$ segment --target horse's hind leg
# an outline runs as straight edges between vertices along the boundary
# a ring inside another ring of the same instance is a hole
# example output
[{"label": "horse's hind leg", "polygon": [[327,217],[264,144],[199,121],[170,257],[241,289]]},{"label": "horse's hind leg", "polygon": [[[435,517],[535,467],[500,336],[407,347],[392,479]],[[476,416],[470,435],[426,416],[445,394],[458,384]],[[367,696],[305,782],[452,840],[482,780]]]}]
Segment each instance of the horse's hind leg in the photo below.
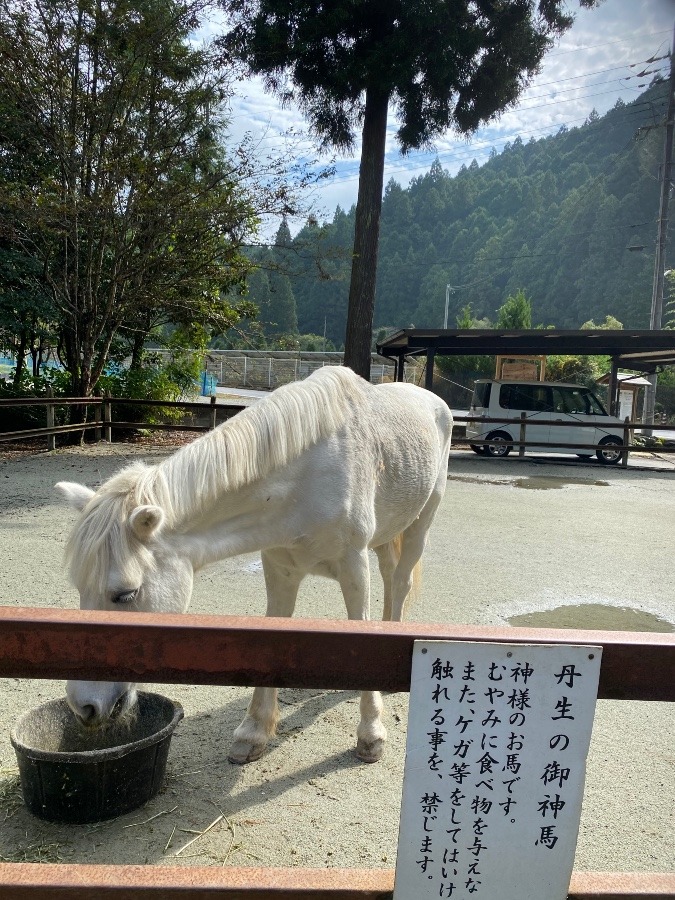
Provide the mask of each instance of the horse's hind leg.
[{"label": "horse's hind leg", "polygon": [[[242,764],[257,760],[264,752],[270,739],[275,733],[279,716],[276,688],[255,687],[254,691],[244,719],[234,733],[234,741],[228,757],[231,762]],[[270,551],[261,553],[267,592],[267,616],[290,617],[293,613],[300,583],[303,575],[289,566],[284,566],[279,551]]]},{"label": "horse's hind leg", "polygon": [[[368,550],[350,550],[340,563],[338,577],[347,609],[349,620],[368,620],[370,616],[370,579]],[[377,762],[382,756],[387,735],[386,729],[382,722],[383,703],[380,693],[376,691],[362,691],[360,701],[360,720],[357,729],[357,743],[356,754],[364,762]]]}]

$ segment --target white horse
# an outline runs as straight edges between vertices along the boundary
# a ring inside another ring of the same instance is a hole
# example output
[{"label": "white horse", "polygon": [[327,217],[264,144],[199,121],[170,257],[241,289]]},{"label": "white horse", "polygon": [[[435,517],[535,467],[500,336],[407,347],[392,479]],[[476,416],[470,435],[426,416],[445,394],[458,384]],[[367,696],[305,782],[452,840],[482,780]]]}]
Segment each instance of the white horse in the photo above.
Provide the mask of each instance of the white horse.
[{"label": "white horse", "polygon": [[[194,572],[216,560],[261,550],[269,616],[292,616],[301,579],[310,573],[338,580],[350,620],[370,618],[369,549],[375,550],[384,584],[384,618],[400,621],[427,538],[428,531],[446,486],[452,417],[447,405],[427,389],[401,383],[373,386],[345,367],[325,367],[300,382],[284,386],[157,465],[134,464],[120,471],[95,491],[76,483],[61,482],[56,486],[81,515],[67,543],[66,554],[71,580],[79,590],[81,609],[186,612],[191,598]],[[277,689],[256,687],[243,723],[236,729],[229,759],[241,764],[259,758],[275,730],[278,718]],[[69,681],[66,690],[71,709],[88,725],[101,724],[136,702],[134,684]],[[361,718],[357,731],[357,755],[370,763],[380,759],[386,738],[379,692],[361,692]]]}]

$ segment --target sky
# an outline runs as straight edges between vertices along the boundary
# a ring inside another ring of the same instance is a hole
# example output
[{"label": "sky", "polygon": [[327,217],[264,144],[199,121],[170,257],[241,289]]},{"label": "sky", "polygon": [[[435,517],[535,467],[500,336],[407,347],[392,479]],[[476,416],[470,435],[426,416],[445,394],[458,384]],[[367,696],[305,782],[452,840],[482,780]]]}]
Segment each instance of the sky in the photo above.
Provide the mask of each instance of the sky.
[{"label": "sky", "polygon": [[[547,54],[540,71],[523,94],[517,106],[486,127],[479,129],[469,140],[451,132],[439,136],[431,149],[400,155],[395,140],[396,121],[392,111],[389,118],[384,178],[385,184],[392,178],[404,187],[413,179],[426,173],[437,156],[443,168],[453,174],[474,159],[480,164],[487,160],[492,148],[498,152],[519,135],[524,142],[556,133],[561,126],[580,127],[593,109],[602,115],[620,99],[630,103],[650,84],[655,72],[669,72],[669,60],[646,61],[667,54],[671,47],[675,17],[675,0],[604,0],[600,7],[590,10],[580,9],[577,0],[566,0],[567,8],[576,16],[575,23]],[[282,146],[284,132],[304,130],[308,127],[298,110],[291,108],[283,109],[274,95],[265,92],[260,81],[252,79],[237,84],[232,109],[231,130],[234,138],[252,132],[262,152]],[[354,156],[333,159],[334,174],[309,198],[320,221],[332,219],[337,205],[347,210],[357,201],[360,146]],[[308,140],[303,149],[311,157],[315,152]],[[289,222],[294,233],[304,222]]]}]

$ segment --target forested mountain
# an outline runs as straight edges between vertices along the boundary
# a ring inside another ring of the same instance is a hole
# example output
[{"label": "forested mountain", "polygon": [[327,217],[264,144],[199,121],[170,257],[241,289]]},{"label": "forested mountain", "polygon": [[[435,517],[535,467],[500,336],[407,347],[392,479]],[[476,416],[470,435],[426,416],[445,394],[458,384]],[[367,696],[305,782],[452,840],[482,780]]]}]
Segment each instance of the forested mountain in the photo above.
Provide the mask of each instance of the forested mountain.
[{"label": "forested mountain", "polygon": [[[405,190],[392,179],[386,187],[383,205],[377,285],[375,329],[409,327],[443,327],[446,285],[451,285],[448,327],[455,327],[459,312],[469,303],[473,317],[493,321],[506,298],[522,289],[532,304],[533,323],[575,329],[588,320],[602,321],[611,314],[628,327],[647,328],[649,324],[659,188],[659,169],[663,154],[667,85],[659,81],[629,105],[620,101],[603,117],[593,113],[582,127],[559,130],[557,135],[525,143],[518,138],[480,167],[475,161],[452,177],[437,161]],[[287,271],[296,307],[299,333],[325,334],[339,346],[344,340],[354,215],[338,208],[331,223],[309,222],[294,239],[267,253]],[[270,300],[256,295],[256,301],[269,308]]]}]

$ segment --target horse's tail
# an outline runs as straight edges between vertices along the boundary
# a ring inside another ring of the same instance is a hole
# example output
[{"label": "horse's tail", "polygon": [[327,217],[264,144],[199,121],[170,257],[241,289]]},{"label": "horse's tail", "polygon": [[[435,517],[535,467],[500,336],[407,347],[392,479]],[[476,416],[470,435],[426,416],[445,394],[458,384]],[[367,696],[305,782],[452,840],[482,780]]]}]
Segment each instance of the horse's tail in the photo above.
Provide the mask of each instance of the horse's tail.
[{"label": "horse's tail", "polygon": [[[410,604],[418,601],[421,594],[422,572],[421,558],[416,564],[412,572],[412,582],[411,589],[406,599],[402,610],[401,617],[403,619]],[[403,533],[399,533],[390,543],[391,551],[396,564],[400,560],[402,549]],[[391,619],[391,608],[387,609],[385,607],[383,619]]]}]

